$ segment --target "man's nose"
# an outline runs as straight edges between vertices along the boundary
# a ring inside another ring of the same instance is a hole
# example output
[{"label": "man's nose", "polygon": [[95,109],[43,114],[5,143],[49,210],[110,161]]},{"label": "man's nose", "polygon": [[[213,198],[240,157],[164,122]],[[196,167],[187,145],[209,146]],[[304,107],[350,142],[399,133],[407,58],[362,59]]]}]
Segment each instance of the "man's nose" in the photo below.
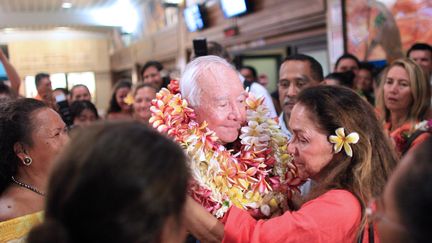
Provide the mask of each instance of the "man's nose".
[{"label": "man's nose", "polygon": [[296,96],[298,92],[297,88],[293,85],[290,85],[288,88],[287,92],[287,96],[291,97],[295,97]]},{"label": "man's nose", "polygon": [[243,119],[243,115],[245,110],[245,107],[242,105],[240,105],[236,103],[231,106],[232,108],[230,114],[230,119],[239,121]]}]

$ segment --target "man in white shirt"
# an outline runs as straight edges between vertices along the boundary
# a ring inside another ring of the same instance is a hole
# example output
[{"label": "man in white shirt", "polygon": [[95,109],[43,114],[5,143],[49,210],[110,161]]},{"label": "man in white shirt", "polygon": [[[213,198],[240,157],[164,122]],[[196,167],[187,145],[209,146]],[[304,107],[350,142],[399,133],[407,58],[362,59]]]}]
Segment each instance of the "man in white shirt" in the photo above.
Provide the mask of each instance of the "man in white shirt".
[{"label": "man in white shirt", "polygon": [[[278,84],[279,100],[283,111],[279,117],[279,124],[284,134],[291,140],[292,134],[288,125],[292,109],[296,102],[296,98],[300,91],[308,87],[318,85],[323,79],[323,70],[321,65],[317,60],[310,56],[301,54],[298,54],[287,57],[281,65],[279,72],[279,80]],[[313,183],[310,179],[300,187],[301,195],[306,195],[310,190]]]},{"label": "man in white shirt", "polygon": [[240,70],[240,74],[244,77],[240,79],[242,81],[245,88],[246,89],[252,93],[257,97],[264,97],[264,103],[267,107],[269,109],[270,117],[274,118],[277,117],[277,114],[271,97],[269,93],[265,87],[258,83],[258,78],[257,73],[254,67],[250,66],[243,66]]},{"label": "man in white shirt", "polygon": [[323,80],[323,70],[321,64],[316,60],[313,57],[301,54],[297,54],[292,56],[287,57],[281,65],[279,72],[279,80],[278,84],[279,100],[283,111],[279,117],[279,124],[283,132],[285,133],[290,140],[292,135],[288,126],[291,111],[296,101],[296,97],[300,91],[305,88],[317,85]]}]

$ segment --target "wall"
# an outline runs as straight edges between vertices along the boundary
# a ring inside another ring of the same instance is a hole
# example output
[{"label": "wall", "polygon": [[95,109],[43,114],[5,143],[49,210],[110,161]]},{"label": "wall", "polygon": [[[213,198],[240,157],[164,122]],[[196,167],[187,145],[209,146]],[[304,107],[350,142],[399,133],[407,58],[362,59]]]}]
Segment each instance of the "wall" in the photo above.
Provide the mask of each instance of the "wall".
[{"label": "wall", "polygon": [[[179,21],[177,25],[165,28],[142,39],[129,47],[118,50],[111,56],[111,68],[114,70],[132,69],[135,64],[142,64],[151,59],[155,59],[167,63],[177,63],[177,67],[182,69],[188,60],[187,52],[192,48],[192,40],[197,37],[206,37],[208,40],[217,41],[225,46],[232,52],[238,52],[244,50],[260,47],[275,45],[289,41],[303,39],[326,34],[325,17],[325,7],[324,0],[251,0],[256,5],[253,13],[241,17],[229,19],[225,19],[217,3],[207,7],[209,23],[210,27],[200,32],[190,33],[187,31],[181,13],[179,16]],[[228,37],[224,37],[223,30],[232,26],[238,26],[240,33],[238,36]]]},{"label": "wall", "polygon": [[39,72],[55,73],[84,72],[90,71],[95,72],[96,86],[95,104],[101,109],[106,108],[111,90],[109,55],[109,44],[108,35],[101,33],[78,31],[29,31],[0,34],[0,38],[1,42],[8,45],[10,61],[18,71],[21,77],[32,76]]}]

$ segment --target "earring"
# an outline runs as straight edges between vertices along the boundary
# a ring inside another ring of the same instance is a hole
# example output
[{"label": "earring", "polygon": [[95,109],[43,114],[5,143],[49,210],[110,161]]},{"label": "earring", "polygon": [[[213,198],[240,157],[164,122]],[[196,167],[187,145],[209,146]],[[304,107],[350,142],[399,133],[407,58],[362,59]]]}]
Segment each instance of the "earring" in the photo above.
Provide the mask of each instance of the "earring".
[{"label": "earring", "polygon": [[27,166],[30,166],[32,162],[32,159],[29,157],[25,157],[23,161],[23,164]]}]

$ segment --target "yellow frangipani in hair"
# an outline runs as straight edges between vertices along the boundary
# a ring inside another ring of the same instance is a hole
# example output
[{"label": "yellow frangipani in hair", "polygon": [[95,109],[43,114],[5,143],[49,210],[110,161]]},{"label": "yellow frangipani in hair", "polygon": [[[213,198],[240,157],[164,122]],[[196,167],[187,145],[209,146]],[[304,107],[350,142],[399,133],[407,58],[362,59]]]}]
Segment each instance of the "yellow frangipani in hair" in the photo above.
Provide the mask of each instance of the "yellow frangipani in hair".
[{"label": "yellow frangipani in hair", "polygon": [[334,145],[334,149],[335,153],[339,153],[341,150],[343,146],[344,149],[346,154],[350,157],[352,157],[352,149],[350,145],[351,144],[356,144],[359,140],[359,134],[355,132],[350,133],[348,136],[345,136],[345,132],[343,127],[336,129],[336,135],[330,135],[329,138],[330,142],[335,144]]},{"label": "yellow frangipani in hair", "polygon": [[134,98],[132,94],[130,93],[122,100],[128,105],[132,105],[134,102]]}]

